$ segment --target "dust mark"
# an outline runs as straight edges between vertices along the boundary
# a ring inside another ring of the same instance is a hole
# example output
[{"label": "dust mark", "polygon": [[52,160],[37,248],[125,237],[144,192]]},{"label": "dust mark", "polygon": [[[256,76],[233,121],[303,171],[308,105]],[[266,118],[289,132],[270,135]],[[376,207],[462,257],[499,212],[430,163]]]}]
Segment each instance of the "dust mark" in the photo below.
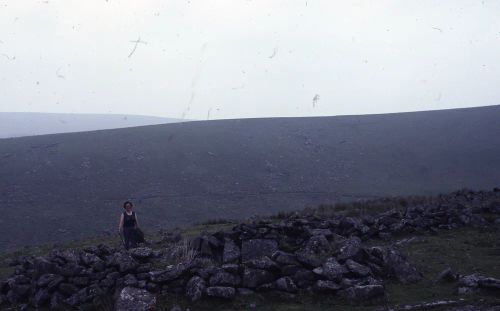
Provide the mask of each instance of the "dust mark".
[{"label": "dust mark", "polygon": [[233,87],[230,89],[235,90],[243,89],[245,86],[245,84],[241,84],[243,85],[237,87]]},{"label": "dust mark", "polygon": [[134,43],[134,46],[132,50],[128,56],[129,59],[135,52],[137,48],[139,43],[143,44],[147,44],[147,42],[141,40],[140,36],[138,39],[134,41],[129,41],[132,43]]},{"label": "dust mark", "polygon": [[210,115],[212,108],[209,108],[207,114],[207,120],[210,120]]},{"label": "dust mark", "polygon": [[436,27],[433,27],[431,28],[439,31],[442,33],[444,31],[440,28]]},{"label": "dust mark", "polygon": [[204,57],[203,59],[208,43],[209,42],[205,42],[202,46],[201,49],[201,53],[200,60],[197,65],[191,84],[191,95],[186,108],[183,112],[182,115],[183,120],[187,115],[190,110],[191,110],[191,106],[194,101],[196,93],[196,88],[205,62]]},{"label": "dust mark", "polygon": [[312,105],[314,109],[316,105],[320,98],[319,94],[317,94],[313,97],[312,101]]},{"label": "dust mark", "polygon": [[440,91],[436,99],[436,101],[440,101],[441,100],[442,94]]},{"label": "dust mark", "polygon": [[277,48],[274,48],[273,52],[269,57],[269,59],[271,59],[275,57],[277,53]]},{"label": "dust mark", "polygon": [[0,55],[5,57],[6,58],[11,61],[15,60],[17,58],[14,56],[10,57],[10,56],[4,53],[1,53]]},{"label": "dust mark", "polygon": [[61,79],[65,79],[65,76],[60,74],[61,67],[59,67],[56,72],[56,76]]}]

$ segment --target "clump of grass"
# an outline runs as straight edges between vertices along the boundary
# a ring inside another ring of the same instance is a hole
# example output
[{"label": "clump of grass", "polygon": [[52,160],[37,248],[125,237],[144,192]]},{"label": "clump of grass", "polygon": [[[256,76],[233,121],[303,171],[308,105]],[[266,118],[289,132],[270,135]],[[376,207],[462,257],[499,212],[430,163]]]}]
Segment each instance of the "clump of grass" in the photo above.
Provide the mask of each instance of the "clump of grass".
[{"label": "clump of grass", "polygon": [[190,263],[196,258],[198,254],[196,250],[191,247],[189,241],[186,239],[181,240],[181,241],[174,244],[166,249],[165,258],[168,264]]},{"label": "clump of grass", "polygon": [[213,218],[215,219],[210,219],[202,222],[196,223],[194,224],[197,225],[212,225],[227,224],[231,224],[235,222],[232,220],[227,219],[223,218]]}]

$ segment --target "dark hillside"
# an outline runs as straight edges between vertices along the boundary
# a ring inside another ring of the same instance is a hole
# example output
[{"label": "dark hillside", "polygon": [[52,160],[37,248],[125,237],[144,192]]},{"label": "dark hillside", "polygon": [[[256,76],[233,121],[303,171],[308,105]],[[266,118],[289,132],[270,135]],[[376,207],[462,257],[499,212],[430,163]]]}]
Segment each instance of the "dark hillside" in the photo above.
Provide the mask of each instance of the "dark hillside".
[{"label": "dark hillside", "polygon": [[190,122],[122,129],[0,140],[0,248],[83,238],[107,230],[115,230],[122,201],[129,198],[135,201],[140,220],[146,228],[180,225],[221,217],[237,218],[297,209],[307,206],[346,200],[415,194],[429,195],[461,188],[490,189],[500,184],[500,106],[465,109],[381,115],[299,118],[251,119]]}]

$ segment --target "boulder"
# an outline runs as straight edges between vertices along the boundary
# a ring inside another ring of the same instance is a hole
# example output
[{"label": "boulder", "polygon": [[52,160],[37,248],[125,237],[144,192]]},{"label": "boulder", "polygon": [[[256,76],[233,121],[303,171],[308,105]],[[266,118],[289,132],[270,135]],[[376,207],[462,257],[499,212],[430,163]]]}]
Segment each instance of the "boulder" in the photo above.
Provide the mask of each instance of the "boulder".
[{"label": "boulder", "polygon": [[341,287],[340,285],[333,281],[325,280],[318,280],[313,287],[314,291],[321,293],[334,293],[338,291]]},{"label": "boulder", "polygon": [[150,293],[146,290],[129,287],[124,287],[121,291],[119,296],[116,302],[116,311],[140,311],[153,310],[156,304],[156,300],[155,296]]},{"label": "boulder", "polygon": [[167,269],[159,271],[155,271],[149,272],[149,276],[151,281],[157,283],[163,283],[172,281],[178,278],[182,275],[187,271],[187,266],[181,263],[174,266],[172,266]]},{"label": "boulder", "polygon": [[334,257],[329,257],[325,262],[320,268],[317,268],[313,270],[314,273],[332,281],[339,281],[341,280],[343,275],[347,273],[348,273],[348,271],[346,267],[338,262]]},{"label": "boulder", "polygon": [[220,271],[216,273],[209,279],[210,286],[226,286],[237,287],[241,282],[241,278],[237,275],[223,271]]},{"label": "boulder", "polygon": [[338,248],[336,252],[337,252],[337,259],[342,262],[347,261],[345,260],[350,259],[359,260],[362,255],[361,241],[358,237],[354,236],[353,236],[340,243]]},{"label": "boulder", "polygon": [[153,253],[153,251],[151,248],[147,247],[137,247],[139,248],[134,248],[130,250],[130,254],[133,258],[141,260],[143,260],[147,259],[151,257]]},{"label": "boulder", "polygon": [[45,274],[54,273],[55,273],[56,265],[47,259],[43,257],[36,257],[34,260],[34,278],[37,278]]},{"label": "boulder", "polygon": [[266,270],[255,269],[249,268],[245,268],[243,273],[243,277],[242,284],[244,287],[253,289],[263,284],[272,282],[275,279],[273,274]]},{"label": "boulder", "polygon": [[276,285],[276,289],[282,291],[286,292],[293,293],[297,292],[298,289],[294,282],[292,278],[288,277],[284,277],[277,279],[275,283]]},{"label": "boulder", "polygon": [[259,259],[265,256],[271,257],[273,253],[278,250],[278,245],[277,241],[270,239],[251,239],[249,240],[245,240],[242,242],[241,257],[242,261],[246,262],[253,259]]},{"label": "boulder", "polygon": [[433,282],[436,283],[438,283],[442,281],[449,281],[449,282],[458,280],[456,274],[454,274],[451,268],[452,267],[447,267],[447,268],[440,272],[435,278]]},{"label": "boulder", "polygon": [[245,263],[246,266],[252,268],[266,270],[276,272],[280,270],[279,266],[272,260],[269,257],[265,256],[257,259],[253,259],[246,262]]},{"label": "boulder", "polygon": [[206,290],[207,296],[219,298],[230,299],[234,297],[236,291],[234,288],[230,287],[214,286],[216,287],[208,287]]},{"label": "boulder", "polygon": [[297,260],[295,255],[281,251],[277,251],[272,255],[271,259],[275,261],[277,263],[281,265],[297,265],[299,264]]},{"label": "boulder", "polygon": [[241,253],[240,249],[233,240],[226,238],[225,240],[223,252],[223,263],[238,263],[241,255]]},{"label": "boulder", "polygon": [[201,299],[206,290],[206,282],[201,277],[197,276],[194,276],[187,282],[186,287],[186,297],[192,301],[193,302],[198,300]]},{"label": "boulder", "polygon": [[421,278],[421,274],[417,270],[415,266],[409,262],[403,254],[398,251],[394,249],[387,249],[384,258],[384,267],[389,274],[397,278],[400,282],[405,283],[411,283],[419,281]]},{"label": "boulder", "polygon": [[327,239],[324,235],[314,235],[308,240],[302,248],[297,251],[297,253],[304,257],[323,258],[331,254],[333,250],[332,247]]},{"label": "boulder", "polygon": [[41,275],[37,282],[37,286],[40,287],[45,287],[50,283],[57,279],[58,277],[57,275],[51,273],[47,274]]},{"label": "boulder", "polygon": [[50,297],[50,295],[47,289],[43,289],[43,288],[38,290],[33,298],[32,302],[35,307],[38,308],[44,305],[49,301]]},{"label": "boulder", "polygon": [[363,265],[358,263],[351,259],[348,259],[345,264],[348,269],[355,275],[359,277],[363,277],[367,276],[371,274],[371,271],[369,267]]}]

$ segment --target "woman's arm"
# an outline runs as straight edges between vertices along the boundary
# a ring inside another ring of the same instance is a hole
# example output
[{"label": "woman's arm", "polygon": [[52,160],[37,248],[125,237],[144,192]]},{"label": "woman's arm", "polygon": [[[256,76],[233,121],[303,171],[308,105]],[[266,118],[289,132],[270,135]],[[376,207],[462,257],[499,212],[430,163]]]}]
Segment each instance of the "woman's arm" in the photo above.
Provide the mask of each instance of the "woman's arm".
[{"label": "woman's arm", "polygon": [[137,213],[135,213],[136,227],[137,229],[139,227],[137,215]]},{"label": "woman's arm", "polygon": [[123,227],[124,217],[122,213],[120,218],[119,225],[119,229],[118,227],[120,234],[122,231]]}]

